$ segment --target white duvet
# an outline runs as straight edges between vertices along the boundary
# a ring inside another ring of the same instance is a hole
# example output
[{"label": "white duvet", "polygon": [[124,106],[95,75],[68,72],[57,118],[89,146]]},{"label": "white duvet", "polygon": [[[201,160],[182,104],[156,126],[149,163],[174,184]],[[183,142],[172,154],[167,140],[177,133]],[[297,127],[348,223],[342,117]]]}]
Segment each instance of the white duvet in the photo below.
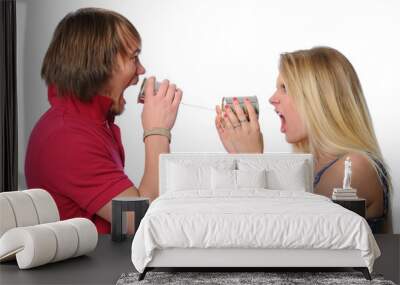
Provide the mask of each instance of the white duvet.
[{"label": "white duvet", "polygon": [[306,192],[250,189],[239,191],[184,191],[167,193],[161,196],[152,203],[141,223],[134,238],[132,246],[132,261],[136,269],[141,273],[152,258],[155,249],[175,248],[270,248],[279,249],[284,248],[295,249],[358,249],[371,273],[374,261],[380,255],[380,251],[365,219],[354,213],[339,206],[326,197]]}]

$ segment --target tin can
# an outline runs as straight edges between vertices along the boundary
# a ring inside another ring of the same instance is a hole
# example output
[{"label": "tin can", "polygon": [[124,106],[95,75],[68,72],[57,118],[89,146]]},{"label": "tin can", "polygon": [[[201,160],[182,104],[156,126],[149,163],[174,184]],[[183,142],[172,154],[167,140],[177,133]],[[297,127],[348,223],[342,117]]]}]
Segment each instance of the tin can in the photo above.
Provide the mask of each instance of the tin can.
[{"label": "tin can", "polygon": [[[144,102],[145,95],[144,92],[145,86],[147,79],[148,78],[144,78],[142,83],[140,89],[137,99],[137,103],[143,104]],[[161,82],[155,81],[154,88],[154,96],[158,91],[160,87],[161,83]]]},{"label": "tin can", "polygon": [[[258,118],[259,112],[259,106],[257,96],[251,96],[247,97],[236,97],[239,103],[240,106],[243,110],[248,120],[249,118],[249,116],[246,105],[245,106],[244,100],[247,98],[250,102],[254,108],[257,116]],[[236,114],[233,104],[233,100],[235,97],[223,97],[222,100],[221,106],[222,110],[225,110],[225,106],[229,106],[234,113]]]}]

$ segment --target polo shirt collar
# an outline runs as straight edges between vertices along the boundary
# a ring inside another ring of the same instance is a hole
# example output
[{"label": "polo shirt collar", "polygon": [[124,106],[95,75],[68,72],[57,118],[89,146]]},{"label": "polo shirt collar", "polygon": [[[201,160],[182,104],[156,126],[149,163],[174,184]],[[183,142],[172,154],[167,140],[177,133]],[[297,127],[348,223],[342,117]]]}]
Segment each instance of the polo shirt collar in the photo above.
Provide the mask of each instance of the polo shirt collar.
[{"label": "polo shirt collar", "polygon": [[57,106],[65,108],[68,113],[93,120],[99,122],[104,123],[105,121],[112,122],[114,121],[114,115],[110,111],[113,102],[111,98],[98,94],[92,97],[92,99],[88,102],[84,102],[72,94],[67,94],[62,96],[58,96],[57,89],[55,85],[48,85],[48,98],[50,105],[55,107]]}]

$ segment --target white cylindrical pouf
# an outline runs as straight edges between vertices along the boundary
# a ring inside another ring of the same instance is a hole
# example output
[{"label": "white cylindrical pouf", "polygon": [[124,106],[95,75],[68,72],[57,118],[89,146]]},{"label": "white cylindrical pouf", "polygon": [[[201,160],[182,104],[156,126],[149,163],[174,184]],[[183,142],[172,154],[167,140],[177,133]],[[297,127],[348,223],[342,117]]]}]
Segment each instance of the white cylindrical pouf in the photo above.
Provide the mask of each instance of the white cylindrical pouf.
[{"label": "white cylindrical pouf", "polygon": [[9,201],[4,197],[0,195],[0,238],[6,232],[10,229],[14,228],[18,225],[16,225],[16,221],[14,213]]},{"label": "white cylindrical pouf", "polygon": [[75,257],[89,252],[95,249],[97,245],[98,239],[98,235],[97,228],[91,220],[83,218],[74,218],[64,221],[71,224],[75,229],[77,231],[79,240],[78,244],[78,248],[74,256]]},{"label": "white cylindrical pouf", "polygon": [[41,226],[46,227],[52,230],[56,236],[57,242],[57,248],[55,256],[51,262],[55,262],[73,257],[78,247],[78,235],[72,225],[66,221],[61,221],[59,222],[50,223],[41,225]]},{"label": "white cylindrical pouf", "polygon": [[6,261],[16,257],[18,265],[20,269],[26,269],[46,264],[47,263],[55,262],[85,254],[95,249],[98,239],[97,227],[89,220],[82,217],[63,221],[26,227],[19,227],[8,230],[0,239],[0,261]]},{"label": "white cylindrical pouf", "polygon": [[55,202],[50,193],[42,189],[29,189],[22,192],[30,196],[34,203],[40,224],[55,222],[60,220],[58,209]]},{"label": "white cylindrical pouf", "polygon": [[36,209],[32,200],[29,195],[28,195],[22,191],[14,191],[10,192],[4,192],[0,194],[9,201],[14,213],[17,227],[22,227],[36,225],[39,223],[38,216]]},{"label": "white cylindrical pouf", "polygon": [[0,258],[6,255],[11,255],[16,253],[17,262],[20,269],[26,269],[42,265],[51,262],[55,255],[56,254],[57,244],[56,236],[51,229],[43,227],[40,224],[35,226],[14,228],[5,233],[0,240]]}]

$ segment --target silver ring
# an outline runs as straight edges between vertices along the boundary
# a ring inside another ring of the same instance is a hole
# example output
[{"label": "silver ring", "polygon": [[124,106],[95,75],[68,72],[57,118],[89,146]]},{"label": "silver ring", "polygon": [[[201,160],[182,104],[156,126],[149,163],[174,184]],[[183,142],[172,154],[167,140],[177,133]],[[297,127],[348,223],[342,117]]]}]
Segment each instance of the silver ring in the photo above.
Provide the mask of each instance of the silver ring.
[{"label": "silver ring", "polygon": [[240,122],[241,123],[247,122],[246,123],[249,121],[246,119],[243,119],[239,120]]}]

